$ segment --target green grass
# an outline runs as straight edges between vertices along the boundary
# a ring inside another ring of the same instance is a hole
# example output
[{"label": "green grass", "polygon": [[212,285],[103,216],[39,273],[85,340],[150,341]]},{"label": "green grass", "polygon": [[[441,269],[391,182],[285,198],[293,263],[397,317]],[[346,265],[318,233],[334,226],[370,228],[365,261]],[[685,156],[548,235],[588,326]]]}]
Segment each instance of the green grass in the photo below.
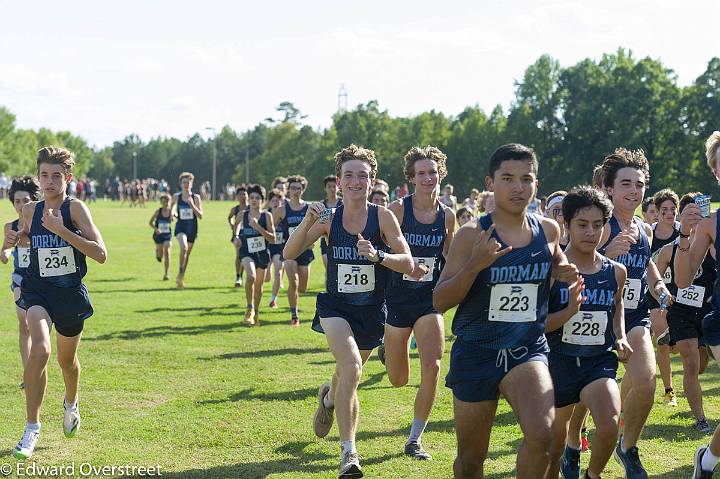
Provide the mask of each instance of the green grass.
[{"label": "green grass", "polygon": [[[302,327],[291,329],[286,298],[281,297],[278,311],[261,310],[262,328],[249,328],[242,324],[244,293],[232,286],[234,278],[233,253],[225,220],[230,203],[208,204],[183,291],[173,290],[173,282],[161,282],[162,269],[155,259],[147,221],[153,209],[129,209],[103,202],[91,207],[107,243],[110,258],[106,265],[90,264],[87,282],[96,312],[87,323],[79,354],[82,365],[81,394],[82,428],[76,439],[64,439],[61,429],[63,388],[60,370],[54,358],[49,365],[49,384],[42,416],[42,435],[34,460],[44,464],[112,464],[161,465],[164,478],[314,478],[335,476],[339,455],[336,426],[325,441],[314,438],[311,425],[318,385],[329,378],[334,366],[323,336],[310,330],[315,294],[323,287],[323,262],[313,263],[310,291],[300,300]],[[367,478],[450,478],[455,451],[451,392],[442,385],[423,441],[435,459],[427,463],[416,463],[400,455],[412,417],[412,404],[419,376],[417,355],[413,353],[411,384],[403,389],[392,389],[381,364],[374,354],[364,371],[359,394],[361,406],[358,444]],[[689,478],[694,447],[710,440],[691,431],[691,417],[684,397],[678,409],[662,407],[660,385],[656,403],[639,447],[650,477]],[[0,309],[0,386],[4,392],[3,419],[0,423],[0,462],[14,462],[10,452],[22,433],[25,418],[23,393],[17,388],[22,374],[18,352],[16,319],[9,289],[4,287],[4,308]],[[488,477],[511,477],[521,434],[508,405],[500,404],[486,467]],[[713,362],[702,379],[710,420],[717,420],[719,382],[718,367]],[[676,390],[682,390],[679,358],[673,358]],[[8,201],[0,205],[1,216],[9,221],[13,215]],[[612,461],[604,477],[620,477],[619,467]],[[450,357],[445,354],[442,376],[446,374]],[[0,269],[9,284],[10,266]],[[177,244],[173,244],[173,271],[176,266]]]}]

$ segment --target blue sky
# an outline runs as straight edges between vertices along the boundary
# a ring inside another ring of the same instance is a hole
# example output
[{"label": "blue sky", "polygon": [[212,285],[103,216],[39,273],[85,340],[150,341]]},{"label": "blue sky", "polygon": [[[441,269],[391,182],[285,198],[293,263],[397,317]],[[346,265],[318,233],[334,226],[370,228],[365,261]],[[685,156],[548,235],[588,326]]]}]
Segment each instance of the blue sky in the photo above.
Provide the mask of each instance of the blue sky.
[{"label": "blue sky", "polygon": [[591,2],[551,1],[462,2],[390,1],[241,2],[131,1],[119,2],[0,2],[0,103],[15,113],[18,127],[68,129],[100,147],[135,132],[145,139],[160,135],[184,138],[195,132],[227,124],[241,131],[274,114],[274,107],[282,101],[293,101],[308,117],[305,122],[314,126],[327,126],[336,107],[339,85],[346,84],[350,106],[376,99],[394,115],[409,115],[432,109],[455,115],[468,105],[477,104],[489,111],[497,102],[507,107],[513,97],[513,83],[542,53],[549,53],[566,66],[587,57],[596,58],[621,46],[632,49],[636,57],[652,56],[677,72],[679,84],[687,85],[705,70],[709,58],[720,53],[720,36],[717,24],[720,1],[619,1]]}]

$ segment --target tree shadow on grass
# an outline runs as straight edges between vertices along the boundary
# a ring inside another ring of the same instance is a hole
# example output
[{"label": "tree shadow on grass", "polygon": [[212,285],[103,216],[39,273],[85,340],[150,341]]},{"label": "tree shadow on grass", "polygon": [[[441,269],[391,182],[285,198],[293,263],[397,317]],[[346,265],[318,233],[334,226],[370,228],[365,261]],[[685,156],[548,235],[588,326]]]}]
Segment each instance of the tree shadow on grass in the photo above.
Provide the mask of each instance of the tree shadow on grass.
[{"label": "tree shadow on grass", "polygon": [[[280,348],[276,349],[255,351],[245,351],[233,353],[228,353],[210,357],[199,357],[198,360],[203,361],[225,360],[232,359],[251,359],[289,355],[295,356],[305,354],[315,354],[327,352],[327,348]],[[334,365],[334,360],[332,362]]]},{"label": "tree shadow on grass", "polygon": [[692,458],[690,458],[689,464],[679,467],[671,471],[668,471],[660,474],[656,474],[652,475],[653,478],[662,479],[670,479],[685,478],[689,478],[693,476],[693,469]]},{"label": "tree shadow on grass", "polygon": [[124,277],[122,278],[117,278],[95,279],[90,279],[86,282],[89,284],[102,283],[115,283],[133,281],[139,279],[135,277]]},{"label": "tree shadow on grass", "polygon": [[168,286],[169,287],[157,288],[146,288],[124,289],[118,289],[96,290],[91,291],[91,294],[104,294],[129,293],[162,292],[180,294],[184,291],[195,291],[214,290],[221,291],[226,288],[218,287],[197,287],[189,286],[180,290],[176,288]]},{"label": "tree shadow on grass", "polygon": [[129,330],[114,332],[93,337],[83,337],[83,341],[131,340],[181,335],[190,335],[194,336],[199,334],[234,331],[244,327],[237,323],[223,323],[221,324],[209,324],[203,325],[182,327],[169,325],[170,326],[160,326],[137,330]]},{"label": "tree shadow on grass", "polygon": [[[300,389],[284,391],[270,392],[256,392],[254,388],[247,388],[232,394],[223,399],[210,399],[198,401],[199,405],[216,404],[231,402],[258,400],[266,402],[279,401],[300,401],[318,396],[318,387],[310,387]],[[368,388],[373,385],[381,381],[384,373],[377,373],[367,378],[360,384],[358,389]]]},{"label": "tree shadow on grass", "polygon": [[[286,444],[276,449],[274,453],[289,457],[274,460],[240,463],[224,466],[218,466],[205,469],[197,469],[175,472],[163,472],[163,477],[174,479],[212,478],[217,479],[264,479],[273,474],[290,473],[320,474],[335,471],[337,457],[329,454],[306,451],[307,447],[314,443],[303,441],[295,441]],[[402,455],[398,453],[374,457],[363,458],[362,465],[376,465]]]},{"label": "tree shadow on grass", "polygon": [[219,314],[214,312],[218,310],[233,310],[233,313],[239,315],[243,313],[238,303],[230,305],[222,306],[209,306],[187,307],[159,307],[141,310],[135,310],[135,313],[147,314],[148,313],[157,313],[166,312],[170,313],[187,312],[193,312],[205,314]]}]

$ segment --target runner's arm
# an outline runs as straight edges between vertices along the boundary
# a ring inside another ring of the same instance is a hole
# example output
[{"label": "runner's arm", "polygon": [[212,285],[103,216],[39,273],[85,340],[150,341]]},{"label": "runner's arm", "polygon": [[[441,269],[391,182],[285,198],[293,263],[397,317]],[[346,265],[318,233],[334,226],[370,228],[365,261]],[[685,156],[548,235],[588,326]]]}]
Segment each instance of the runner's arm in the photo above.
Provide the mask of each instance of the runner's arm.
[{"label": "runner's arm", "polygon": [[85,203],[79,200],[75,200],[70,203],[71,216],[75,225],[81,232],[82,236],[75,234],[63,226],[57,234],[79,251],[89,257],[102,264],[106,262],[107,258],[107,251],[101,234],[93,222],[90,212]]},{"label": "runner's arm", "polygon": [[293,260],[309,248],[324,234],[328,234],[329,226],[332,222],[332,219],[326,223],[322,224],[317,220],[324,207],[321,203],[312,203],[308,209],[307,213],[301,222],[287,241],[283,250],[283,258]]},{"label": "runner's arm", "polygon": [[674,280],[678,288],[685,288],[691,285],[695,275],[711,245],[715,243],[714,234],[716,215],[718,213],[713,213],[710,217],[702,220],[697,226],[692,244],[689,244],[689,238],[681,238],[676,253],[674,264]]},{"label": "runner's arm", "polygon": [[382,266],[397,272],[405,274],[411,274],[414,268],[414,262],[408,245],[403,235],[399,224],[395,215],[389,210],[385,208],[379,207],[378,211],[380,231],[386,243],[394,253],[385,254],[385,258],[382,263]]}]

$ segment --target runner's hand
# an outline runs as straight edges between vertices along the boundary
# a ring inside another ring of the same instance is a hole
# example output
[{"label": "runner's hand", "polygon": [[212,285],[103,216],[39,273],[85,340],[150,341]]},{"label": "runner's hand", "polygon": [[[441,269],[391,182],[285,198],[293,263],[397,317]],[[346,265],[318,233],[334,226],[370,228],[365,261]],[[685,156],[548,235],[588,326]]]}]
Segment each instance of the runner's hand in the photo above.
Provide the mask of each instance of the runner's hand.
[{"label": "runner's hand", "polygon": [[427,265],[418,263],[418,259],[414,259],[414,267],[413,271],[408,275],[417,281],[418,281],[424,277],[428,273],[429,269]]},{"label": "runner's hand", "polygon": [[618,360],[623,363],[627,363],[629,361],[630,357],[633,352],[632,348],[628,342],[626,337],[621,337],[623,338],[618,338],[615,342],[615,347],[618,356]]},{"label": "runner's hand", "polygon": [[50,208],[43,213],[42,220],[42,226],[51,232],[59,235],[61,231],[65,228],[61,211]]},{"label": "runner's hand", "polygon": [[358,234],[358,242],[356,246],[359,254],[368,258],[369,261],[375,263],[377,258],[377,251],[369,240],[365,240],[362,236],[362,234]]},{"label": "runner's hand", "polygon": [[490,266],[499,258],[507,254],[513,250],[511,246],[502,249],[500,244],[492,235],[495,229],[495,225],[493,224],[486,230],[482,230],[478,224],[477,228],[479,231],[475,244],[473,247],[470,259],[470,264],[475,266],[479,271],[485,269]]},{"label": "runner's hand", "polygon": [[698,224],[702,221],[701,211],[699,206],[694,203],[690,203],[685,206],[683,210],[680,214],[678,218],[681,224],[681,232],[684,234],[690,234],[691,230]]},{"label": "runner's hand", "polygon": [[630,230],[624,229],[611,241],[605,251],[605,256],[614,260],[621,256],[625,255],[629,252],[631,245],[637,243]]},{"label": "runner's hand", "polygon": [[322,202],[315,202],[310,204],[307,210],[304,220],[309,222],[309,225],[312,226],[320,217],[325,207]]},{"label": "runner's hand", "polygon": [[568,288],[569,297],[568,306],[573,315],[577,314],[580,310],[583,300],[584,283],[584,279],[581,275]]}]

